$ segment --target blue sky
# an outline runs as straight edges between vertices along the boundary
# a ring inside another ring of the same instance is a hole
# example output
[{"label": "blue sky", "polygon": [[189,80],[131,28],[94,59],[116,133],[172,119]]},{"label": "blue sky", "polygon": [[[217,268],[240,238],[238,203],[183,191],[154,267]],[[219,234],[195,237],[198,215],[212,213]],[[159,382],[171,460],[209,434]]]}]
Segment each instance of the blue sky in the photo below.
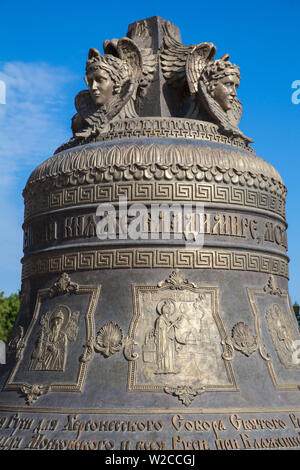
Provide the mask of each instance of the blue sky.
[{"label": "blue sky", "polygon": [[300,226],[298,211],[299,202],[300,116],[300,106],[292,103],[292,83],[300,78],[300,56],[299,32],[300,0],[251,1],[247,2],[215,0],[211,2],[198,1],[182,2],[174,0],[143,2],[80,2],[76,0],[68,1],[14,1],[0,0],[0,16],[1,20],[0,37],[1,50],[0,61],[0,79],[6,82],[6,105],[0,104],[0,172],[1,176],[0,195],[0,289],[8,293],[19,291],[21,274],[23,203],[21,193],[28,177],[33,168],[51,155],[56,148],[70,137],[70,120],[74,112],[74,98],[77,92],[85,87],[83,80],[85,64],[89,47],[95,47],[102,51],[102,44],[105,39],[118,38],[126,35],[128,24],[140,19],[157,15],[174,22],[180,29],[183,43],[189,44],[207,41],[217,45],[217,58],[228,52],[232,61],[240,66],[242,79],[238,95],[243,104],[244,112],[240,127],[249,136],[255,139],[254,148],[257,154],[274,165],[281,175],[288,189],[287,211],[290,266],[290,292],[292,300],[300,302],[300,259],[298,245]]}]

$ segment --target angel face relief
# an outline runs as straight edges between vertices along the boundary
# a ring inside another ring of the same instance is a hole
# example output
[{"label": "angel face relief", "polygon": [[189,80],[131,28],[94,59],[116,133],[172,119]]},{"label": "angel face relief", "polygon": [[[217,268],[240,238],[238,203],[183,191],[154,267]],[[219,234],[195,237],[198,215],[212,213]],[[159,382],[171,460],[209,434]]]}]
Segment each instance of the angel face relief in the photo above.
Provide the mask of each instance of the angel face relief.
[{"label": "angel face relief", "polygon": [[86,74],[85,81],[89,89],[90,95],[94,103],[99,107],[108,103],[114,95],[119,93],[124,82],[129,79],[130,72],[128,67],[125,62],[111,55],[101,55],[97,50],[92,48],[89,52],[88,60],[86,64]]},{"label": "angel face relief", "polygon": [[237,89],[239,85],[240,81],[238,75],[231,74],[231,75],[225,77],[219,80],[212,94],[214,98],[219,104],[224,111],[228,111],[232,108],[232,104],[237,94]]},{"label": "angel face relief", "polygon": [[160,54],[162,71],[168,85],[173,88],[177,88],[177,94],[184,104],[183,108],[188,104],[188,109],[183,111],[187,118],[211,122],[217,124],[221,133],[241,139],[247,145],[254,141],[242,133],[238,128],[242,113],[242,105],[235,94],[240,82],[240,68],[228,61],[230,55],[226,54],[218,60],[214,60],[216,49],[213,43],[203,43],[187,46],[180,43],[173,37],[170,28],[165,23],[164,32],[164,46]]},{"label": "angel face relief", "polygon": [[236,95],[236,92],[240,82],[240,74],[239,67],[233,64],[229,60],[229,55],[227,54],[221,58],[207,64],[204,68],[198,82],[198,96],[200,108],[203,108],[209,115],[213,122],[217,123],[222,131],[227,135],[233,135],[241,138],[248,143],[254,141],[243,134],[238,127],[242,114],[242,106]]},{"label": "angel face relief", "polygon": [[89,90],[82,90],[75,96],[75,105],[77,112],[72,119],[72,127],[73,137],[54,152],[57,153],[63,150],[95,140],[108,132],[111,121],[138,117],[135,105],[136,101],[140,101],[145,94],[150,84],[156,69],[156,57],[150,48],[139,48],[132,39],[124,38],[103,41],[104,55],[94,48],[89,49],[88,59],[86,63],[86,75],[84,79]]},{"label": "angel face relief", "polygon": [[96,70],[88,74],[86,78],[86,81],[91,97],[96,105],[96,106],[100,107],[106,103],[112,98],[113,94],[114,86],[112,81],[108,73],[100,69],[96,69]]},{"label": "angel face relief", "polygon": [[236,91],[240,83],[240,76],[239,67],[228,61],[228,54],[216,61],[207,65],[204,69],[202,79],[209,93],[225,112],[229,111],[232,107],[237,95]]}]

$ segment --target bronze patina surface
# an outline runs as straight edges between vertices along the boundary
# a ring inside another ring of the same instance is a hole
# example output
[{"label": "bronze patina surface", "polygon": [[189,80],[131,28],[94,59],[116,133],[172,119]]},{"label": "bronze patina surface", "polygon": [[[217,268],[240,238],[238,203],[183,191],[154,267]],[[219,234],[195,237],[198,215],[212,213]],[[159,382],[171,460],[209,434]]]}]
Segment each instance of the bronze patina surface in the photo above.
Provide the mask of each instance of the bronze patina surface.
[{"label": "bronze patina surface", "polygon": [[72,120],[73,137],[33,171],[25,187],[24,249],[20,311],[8,344],[7,365],[0,365],[0,449],[111,449],[184,450],[270,448],[300,448],[300,362],[297,353],[300,337],[288,294],[288,267],[285,207],[286,189],[280,176],[273,166],[255,154],[250,139],[238,128],[243,108],[236,95],[240,79],[239,67],[229,61],[229,54],[215,60],[216,48],[211,42],[188,46],[182,44],[178,27],[161,18],[154,17],[131,24],[126,37],[104,41],[104,54],[90,48],[86,65],[86,90],[80,91],[75,98],[76,113]]}]

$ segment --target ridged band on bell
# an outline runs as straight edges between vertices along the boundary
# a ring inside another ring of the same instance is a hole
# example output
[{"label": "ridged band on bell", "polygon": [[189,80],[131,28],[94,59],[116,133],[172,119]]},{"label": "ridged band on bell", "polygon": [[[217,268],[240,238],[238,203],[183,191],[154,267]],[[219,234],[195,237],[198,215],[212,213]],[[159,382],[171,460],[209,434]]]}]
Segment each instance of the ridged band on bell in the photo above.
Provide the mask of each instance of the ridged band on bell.
[{"label": "ridged band on bell", "polygon": [[23,258],[23,268],[22,273],[23,279],[55,273],[93,270],[159,268],[187,268],[201,270],[242,271],[257,272],[278,275],[288,279],[289,276],[287,256],[274,256],[264,253],[245,251],[203,248],[198,250],[181,249],[155,249],[145,248],[123,249],[87,249],[83,251],[82,247],[80,251],[37,255]]},{"label": "ridged band on bell", "polygon": [[136,138],[133,142],[104,143],[90,144],[82,148],[75,148],[56,155],[39,166],[31,175],[24,191],[25,205],[25,220],[32,215],[75,205],[117,201],[120,196],[125,195],[129,201],[196,201],[207,203],[245,206],[269,211],[285,217],[285,203],[286,189],[278,172],[269,164],[254,154],[223,145],[196,143],[192,145],[182,140],[162,143],[151,139],[141,142]]},{"label": "ridged band on bell", "polygon": [[[271,165],[252,153],[234,149],[230,147],[219,145],[188,144],[181,139],[177,141],[167,141],[164,145],[160,142],[151,140],[139,142],[136,138],[132,143],[95,144],[63,152],[47,160],[36,168],[31,175],[24,191],[24,196],[26,200],[32,187],[40,182],[46,183],[49,178],[55,178],[54,186],[71,184],[72,176],[74,177],[73,184],[81,184],[90,179],[91,184],[96,182],[102,172],[104,177],[99,181],[107,182],[106,175],[110,174],[109,181],[113,179],[114,170],[118,180],[139,179],[144,176],[148,179],[154,178],[156,168],[166,171],[167,179],[175,177],[179,171],[178,179],[211,180],[215,178],[217,182],[230,182],[267,189],[285,196],[286,190],[279,174]],[[164,172],[157,176],[164,179]],[[60,181],[59,177],[69,177]],[[87,174],[86,179],[83,174]]]}]

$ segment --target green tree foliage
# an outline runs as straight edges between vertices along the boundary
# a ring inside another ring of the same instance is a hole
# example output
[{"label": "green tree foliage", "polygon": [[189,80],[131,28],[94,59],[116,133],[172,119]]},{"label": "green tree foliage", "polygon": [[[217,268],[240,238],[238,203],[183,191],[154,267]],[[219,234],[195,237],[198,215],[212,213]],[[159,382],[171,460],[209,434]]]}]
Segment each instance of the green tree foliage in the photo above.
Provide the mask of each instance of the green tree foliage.
[{"label": "green tree foliage", "polygon": [[4,292],[0,292],[0,340],[7,341],[8,336],[12,328],[17,314],[19,310],[20,305],[19,296],[18,294],[12,294],[7,297],[4,296]]}]

